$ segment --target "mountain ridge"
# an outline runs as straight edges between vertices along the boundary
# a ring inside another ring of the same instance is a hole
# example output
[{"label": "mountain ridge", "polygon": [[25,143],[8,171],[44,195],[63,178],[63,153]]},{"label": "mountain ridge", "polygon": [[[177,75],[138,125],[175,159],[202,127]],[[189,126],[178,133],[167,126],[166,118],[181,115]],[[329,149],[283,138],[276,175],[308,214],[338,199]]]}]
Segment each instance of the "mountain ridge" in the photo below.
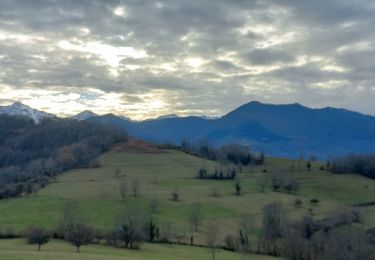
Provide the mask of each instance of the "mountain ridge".
[{"label": "mountain ridge", "polygon": [[274,156],[298,158],[302,156],[308,157],[313,155],[321,159],[325,159],[352,153],[375,153],[375,117],[344,109],[327,107],[318,109],[306,107],[298,103],[281,105],[265,104],[258,102],[249,102],[217,119],[205,119],[201,117],[193,117],[163,118],[143,121],[135,123],[122,121],[117,118],[99,117],[91,119],[101,122],[112,123],[128,131],[131,135],[144,140],[162,143],[168,142],[178,144],[185,140],[194,141],[205,140],[215,145],[221,145],[234,142],[249,145],[255,150]]},{"label": "mountain ridge", "polygon": [[83,121],[93,117],[99,116],[93,112],[89,110],[84,110],[86,111],[83,111],[75,115],[70,117],[72,119],[74,119],[79,121]]},{"label": "mountain ridge", "polygon": [[375,153],[375,117],[346,109],[329,107],[321,108],[310,108],[297,103],[291,104],[266,104],[255,101],[243,105],[219,118],[208,118],[197,116],[178,117],[174,116],[163,116],[158,118],[141,121],[134,121],[128,118],[112,114],[102,115],[97,115],[90,111],[83,111],[84,116],[81,120],[95,121],[116,126],[125,130],[131,135],[137,138],[158,143],[170,143],[179,144],[185,140],[193,142],[204,140],[218,146],[229,143],[238,143],[248,145],[254,149],[274,156],[298,158],[302,156],[307,157],[313,155],[321,159],[325,159],[352,153]]},{"label": "mountain ridge", "polygon": [[56,116],[52,114],[48,113],[35,109],[32,108],[19,102],[16,102],[11,105],[5,106],[0,106],[0,114],[6,114],[12,116],[24,116],[29,118],[33,120],[35,124],[39,124],[43,119],[50,118],[56,118]]}]

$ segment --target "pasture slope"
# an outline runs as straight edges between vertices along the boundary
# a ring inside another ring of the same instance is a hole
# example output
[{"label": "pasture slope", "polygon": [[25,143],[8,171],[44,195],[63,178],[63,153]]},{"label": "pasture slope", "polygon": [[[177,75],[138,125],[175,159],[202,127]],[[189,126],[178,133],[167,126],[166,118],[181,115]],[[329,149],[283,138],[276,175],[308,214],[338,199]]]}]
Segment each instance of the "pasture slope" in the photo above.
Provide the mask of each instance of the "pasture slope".
[{"label": "pasture slope", "polygon": [[[159,224],[168,223],[176,237],[182,242],[188,242],[191,235],[194,235],[194,243],[205,244],[205,224],[216,219],[220,226],[220,244],[224,244],[225,235],[236,233],[238,222],[241,216],[248,214],[253,215],[256,231],[260,229],[263,206],[274,201],[282,202],[287,215],[292,218],[300,218],[305,215],[312,214],[317,218],[322,218],[337,210],[343,209],[353,204],[369,202],[375,199],[375,181],[356,175],[334,175],[320,169],[321,163],[313,163],[311,170],[307,170],[306,162],[272,158],[267,158],[264,166],[242,168],[241,178],[242,196],[235,196],[234,181],[199,180],[195,178],[197,170],[203,166],[209,169],[222,167],[214,162],[195,157],[176,150],[159,149],[151,145],[132,141],[128,144],[118,146],[102,156],[100,168],[72,170],[61,175],[53,182],[36,194],[25,197],[9,199],[0,201],[0,231],[11,227],[20,232],[32,223],[52,228],[56,226],[62,218],[64,202],[71,200],[76,201],[90,224],[96,228],[104,231],[110,229],[118,212],[129,205],[147,210]],[[0,240],[0,259],[34,259],[116,259],[125,255],[129,259],[170,259],[206,259],[210,254],[206,249],[184,246],[174,246],[151,244],[145,244],[141,251],[128,251],[100,245],[92,245],[82,248],[83,253],[78,256],[74,252],[74,248],[62,241],[52,241],[45,246],[43,252],[34,252],[34,247],[25,244],[24,240]],[[257,183],[257,177],[266,168],[268,172],[295,171],[301,183],[301,189],[296,195],[271,191],[270,188],[262,193]],[[197,202],[201,204],[203,220],[198,232],[192,232],[187,221],[191,204]],[[130,184],[134,179],[138,179],[139,187],[139,196],[122,200],[119,191],[120,182],[125,179]],[[359,228],[375,227],[375,207],[366,207],[365,224]],[[240,255],[220,250],[217,259],[239,259]],[[155,213],[151,212],[149,205],[151,200],[156,198],[161,203]],[[172,200],[171,193],[178,189],[181,199],[177,202]],[[218,187],[220,196],[214,198],[211,193],[214,186]],[[297,197],[302,201],[302,207],[297,208],[293,205]],[[320,203],[314,206],[309,203],[312,198],[318,198]],[[255,256],[250,259],[272,259],[267,257]]]}]

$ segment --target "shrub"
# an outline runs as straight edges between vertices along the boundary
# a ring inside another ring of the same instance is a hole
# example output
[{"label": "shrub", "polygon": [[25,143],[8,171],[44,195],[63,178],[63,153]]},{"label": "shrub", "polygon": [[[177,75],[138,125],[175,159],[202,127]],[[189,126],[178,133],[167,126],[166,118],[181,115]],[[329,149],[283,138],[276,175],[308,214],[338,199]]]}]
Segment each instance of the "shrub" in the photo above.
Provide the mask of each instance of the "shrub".
[{"label": "shrub", "polygon": [[234,251],[235,249],[235,240],[233,236],[234,235],[227,235],[225,238],[225,248],[231,251]]},{"label": "shrub", "polygon": [[302,206],[302,201],[301,200],[297,198],[296,200],[295,198],[294,204],[296,208],[301,208]]},{"label": "shrub", "polygon": [[312,205],[316,205],[320,202],[319,199],[315,198],[314,198],[310,200],[310,202]]}]

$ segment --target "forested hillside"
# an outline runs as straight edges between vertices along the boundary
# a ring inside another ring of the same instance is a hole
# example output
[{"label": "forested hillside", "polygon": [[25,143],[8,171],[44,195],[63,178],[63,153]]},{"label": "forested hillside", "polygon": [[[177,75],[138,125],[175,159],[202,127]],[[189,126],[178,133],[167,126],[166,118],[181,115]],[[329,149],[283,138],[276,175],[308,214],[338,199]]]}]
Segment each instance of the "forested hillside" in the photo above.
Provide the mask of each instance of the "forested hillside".
[{"label": "forested hillside", "polygon": [[63,171],[74,168],[85,167],[94,167],[99,164],[95,159],[104,151],[106,151],[113,143],[125,141],[127,137],[125,133],[117,128],[94,123],[84,122],[79,122],[71,120],[46,120],[35,126],[32,120],[22,117],[15,117],[4,115],[0,115],[0,198],[4,198],[16,196],[22,194],[28,194],[37,189],[46,185],[49,179],[54,177]]}]

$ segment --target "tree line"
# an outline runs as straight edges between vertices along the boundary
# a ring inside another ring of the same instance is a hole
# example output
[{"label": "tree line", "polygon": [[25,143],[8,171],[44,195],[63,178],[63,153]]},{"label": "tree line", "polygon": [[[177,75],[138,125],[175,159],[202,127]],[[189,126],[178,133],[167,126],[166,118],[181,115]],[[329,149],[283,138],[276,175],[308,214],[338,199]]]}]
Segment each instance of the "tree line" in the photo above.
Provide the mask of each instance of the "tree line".
[{"label": "tree line", "polygon": [[187,153],[210,160],[218,161],[223,164],[231,163],[231,164],[247,166],[248,165],[260,165],[264,163],[265,157],[263,153],[258,153],[251,151],[249,147],[244,145],[234,144],[227,144],[220,147],[216,147],[205,141],[194,143],[187,141],[183,141],[180,146],[172,146]]},{"label": "tree line", "polygon": [[293,260],[301,259],[308,260],[317,260],[366,259],[371,260],[375,252],[375,230],[371,229],[366,232],[359,229],[345,228],[363,222],[363,214],[358,208],[354,208],[335,213],[323,219],[315,219],[310,216],[306,216],[299,220],[294,220],[287,217],[287,213],[282,204],[277,202],[273,202],[263,207],[262,227],[258,237],[254,239],[255,229],[253,216],[246,216],[241,219],[236,232],[225,237],[225,247],[230,250],[246,253],[256,253],[282,257]]},{"label": "tree line", "polygon": [[295,173],[289,172],[282,172],[284,171],[269,173],[267,171],[263,171],[257,178],[257,182],[263,193],[267,188],[271,188],[272,190],[277,192],[296,193],[300,190],[300,182],[297,177]]},{"label": "tree line", "polygon": [[[89,219],[81,210],[78,203],[74,200],[70,201],[66,201],[63,207],[61,219],[55,228],[48,229],[40,225],[30,225],[23,231],[17,233],[13,228],[9,227],[4,230],[0,230],[0,239],[7,239],[11,238],[24,237],[29,244],[37,244],[39,252],[43,245],[49,242],[51,238],[60,239],[70,242],[75,247],[78,254],[82,245],[103,243],[118,248],[122,248],[139,250],[144,242],[172,243],[176,243],[175,239],[180,239],[173,229],[172,224],[167,222],[162,222],[158,223],[147,210],[133,206],[126,206],[120,209],[115,216],[112,227],[111,225],[105,230],[96,229],[90,225]],[[202,224],[202,209],[200,204],[196,203],[190,205],[190,212],[187,217],[187,221],[191,227],[191,231],[199,231]],[[189,240],[191,245],[194,245],[194,239],[192,235]],[[188,239],[185,237],[185,244]]]},{"label": "tree line", "polygon": [[118,142],[122,142],[127,140],[127,135],[122,130],[97,123],[87,122],[80,122],[72,120],[46,120],[36,125],[29,119],[22,117],[13,117],[0,114],[0,199],[22,195],[26,195],[31,193],[46,185],[50,180],[55,178],[57,174],[70,169],[84,167],[96,167],[99,163],[96,159],[103,152],[109,149],[111,145]]},{"label": "tree line", "polygon": [[237,169],[235,168],[227,168],[226,172],[222,169],[216,169],[212,171],[207,170],[205,167],[201,167],[197,172],[196,178],[201,179],[221,180],[235,180],[237,175]]},{"label": "tree line", "polygon": [[[220,227],[215,220],[208,221],[202,229],[202,209],[200,204],[195,203],[190,206],[190,212],[187,219],[192,231],[202,233],[207,238],[204,246],[210,249],[213,259],[215,259],[215,250],[219,248],[239,252],[245,255],[253,253],[283,257],[287,259],[325,260],[358,259],[371,260],[375,252],[375,230],[371,229],[366,232],[356,228],[346,228],[363,222],[363,212],[356,207],[332,214],[323,219],[316,219],[308,215],[299,220],[288,218],[284,205],[278,202],[273,202],[263,207],[260,231],[257,231],[255,218],[251,215],[243,215],[224,238],[224,246],[220,241]],[[73,202],[67,202],[64,207],[62,220],[56,229],[48,230],[40,226],[31,226],[23,233],[29,243],[38,245],[38,249],[52,238],[63,239],[70,242],[79,253],[81,246],[91,243],[103,243],[118,248],[136,249],[140,250],[143,242],[174,243],[189,245],[195,245],[194,236],[179,236],[174,231],[171,223],[163,222],[159,223],[143,210],[135,207],[125,207],[118,212],[111,227],[105,232],[94,229],[80,211],[78,205]]]},{"label": "tree line", "polygon": [[336,158],[332,160],[327,163],[331,172],[340,174],[345,173],[356,173],[367,177],[375,180],[375,154],[361,155],[357,154],[353,154],[340,158]]}]

